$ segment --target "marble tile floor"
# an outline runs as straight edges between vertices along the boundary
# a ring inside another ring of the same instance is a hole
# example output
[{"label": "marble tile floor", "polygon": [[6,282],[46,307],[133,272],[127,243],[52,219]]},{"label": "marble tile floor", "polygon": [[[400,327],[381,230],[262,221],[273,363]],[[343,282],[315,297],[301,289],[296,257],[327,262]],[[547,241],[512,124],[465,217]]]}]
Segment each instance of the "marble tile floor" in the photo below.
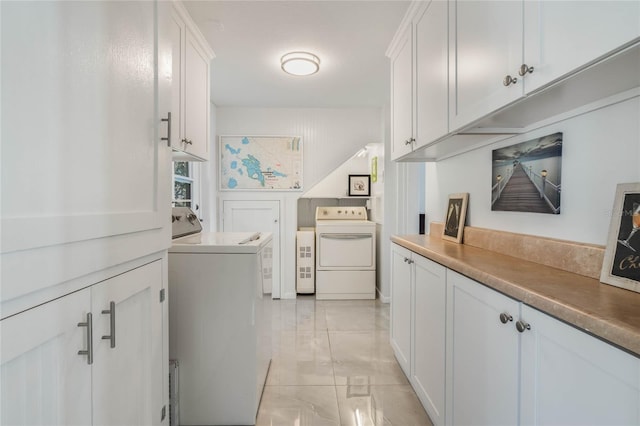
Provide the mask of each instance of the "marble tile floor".
[{"label": "marble tile floor", "polygon": [[370,426],[386,425],[403,426],[431,426],[432,424],[396,361],[389,343],[389,305],[376,300],[332,301],[316,301],[314,296],[300,296],[295,300],[277,300],[272,302],[273,358],[258,413],[256,426],[314,426],[337,425]]}]

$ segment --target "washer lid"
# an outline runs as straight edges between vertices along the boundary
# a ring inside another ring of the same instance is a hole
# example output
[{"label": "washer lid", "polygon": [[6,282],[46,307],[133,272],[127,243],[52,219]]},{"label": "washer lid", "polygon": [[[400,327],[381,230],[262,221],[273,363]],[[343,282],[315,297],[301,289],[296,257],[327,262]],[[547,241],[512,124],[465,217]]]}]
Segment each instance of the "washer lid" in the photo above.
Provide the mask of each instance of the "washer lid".
[{"label": "washer lid", "polygon": [[175,239],[172,242],[172,246],[169,250],[170,253],[191,253],[214,254],[218,253],[223,254],[249,254],[258,252],[272,240],[272,233],[250,232],[219,232],[217,233],[199,233]]}]

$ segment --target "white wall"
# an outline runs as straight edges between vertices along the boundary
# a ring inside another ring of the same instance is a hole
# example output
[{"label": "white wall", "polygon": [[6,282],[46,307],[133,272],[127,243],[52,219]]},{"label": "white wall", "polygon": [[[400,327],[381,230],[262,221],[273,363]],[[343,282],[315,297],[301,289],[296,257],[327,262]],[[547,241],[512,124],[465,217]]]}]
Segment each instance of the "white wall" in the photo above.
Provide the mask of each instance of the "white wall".
[{"label": "white wall", "polygon": [[[470,196],[467,225],[506,231],[602,245],[606,244],[615,192],[617,183],[640,182],[640,97],[636,96],[623,102],[609,105],[597,104],[593,110],[481,148],[437,163],[428,163],[426,167],[425,180],[426,209],[429,221],[443,221],[448,193],[468,192]],[[491,211],[491,172],[492,150],[550,134],[563,131],[561,213],[557,215],[516,212]]]},{"label": "white wall", "polygon": [[[219,211],[224,199],[246,199],[279,200],[281,208],[281,224],[283,228],[281,254],[282,298],[295,298],[295,237],[297,217],[297,200],[304,191],[312,187],[368,143],[384,143],[384,122],[379,108],[308,108],[304,109],[282,108],[256,108],[216,107],[214,148],[209,164],[211,175],[218,176],[218,158],[217,141],[219,135],[282,135],[301,136],[303,145],[303,192],[258,192],[220,191],[212,187],[210,192],[217,195],[216,207]],[[217,226],[215,230],[220,229],[221,225],[219,218]]]},{"label": "white wall", "polygon": [[365,152],[361,150],[336,168],[327,176],[303,194],[303,198],[339,198],[348,196],[348,176],[351,174],[370,174],[370,164],[369,159]]}]

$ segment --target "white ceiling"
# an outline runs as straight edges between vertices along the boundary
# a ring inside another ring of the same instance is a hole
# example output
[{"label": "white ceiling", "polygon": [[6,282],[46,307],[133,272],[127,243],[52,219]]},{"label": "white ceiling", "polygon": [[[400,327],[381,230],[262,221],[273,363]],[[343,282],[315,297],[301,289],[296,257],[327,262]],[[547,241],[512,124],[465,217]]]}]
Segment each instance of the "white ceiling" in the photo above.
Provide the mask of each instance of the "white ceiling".
[{"label": "white ceiling", "polygon": [[[183,0],[185,6],[216,54],[216,58],[212,61],[211,92],[213,102],[218,106],[265,107],[356,107],[385,105],[389,98],[389,60],[384,55],[409,5],[409,1],[395,0],[358,0],[354,1],[332,0],[315,1],[299,0],[275,1],[211,0],[207,1]],[[298,77],[285,74],[280,67],[280,57],[289,51],[310,51],[321,58],[320,72],[312,76]]]}]

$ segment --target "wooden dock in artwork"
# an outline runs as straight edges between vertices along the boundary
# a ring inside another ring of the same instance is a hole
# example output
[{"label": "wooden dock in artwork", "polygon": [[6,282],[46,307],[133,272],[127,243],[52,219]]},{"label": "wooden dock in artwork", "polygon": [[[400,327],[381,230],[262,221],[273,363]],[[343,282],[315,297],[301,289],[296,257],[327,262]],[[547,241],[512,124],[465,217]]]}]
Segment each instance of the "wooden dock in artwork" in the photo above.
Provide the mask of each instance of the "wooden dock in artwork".
[{"label": "wooden dock in artwork", "polygon": [[530,179],[524,170],[522,164],[518,164],[508,182],[501,192],[500,196],[492,206],[492,210],[497,211],[524,211],[540,213],[554,213],[551,208],[541,196],[539,191]]}]

